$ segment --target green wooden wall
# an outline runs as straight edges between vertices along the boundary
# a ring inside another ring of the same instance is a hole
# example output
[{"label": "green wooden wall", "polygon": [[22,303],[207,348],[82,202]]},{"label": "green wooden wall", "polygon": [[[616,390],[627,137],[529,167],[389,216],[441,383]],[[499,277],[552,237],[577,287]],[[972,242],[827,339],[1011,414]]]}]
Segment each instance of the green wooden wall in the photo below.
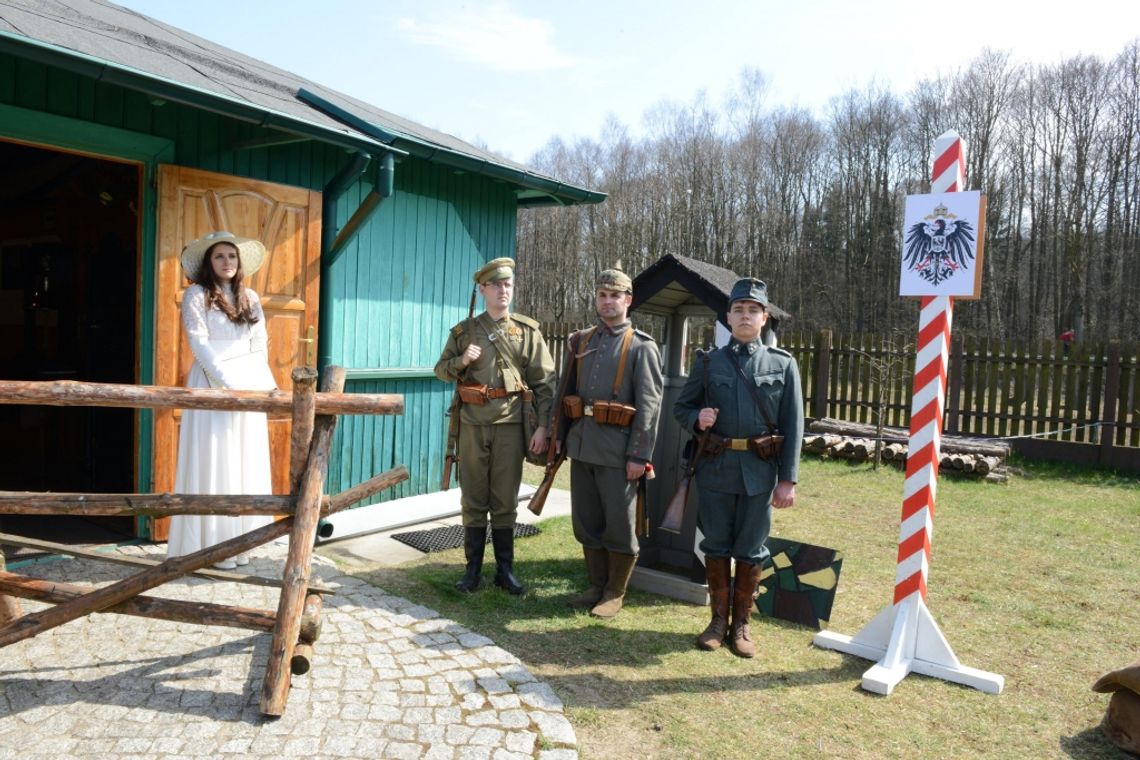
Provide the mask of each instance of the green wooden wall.
[{"label": "green wooden wall", "polygon": [[[332,304],[321,304],[322,318],[333,320],[333,361],[350,369],[348,391],[406,393],[406,413],[400,418],[344,418],[338,432],[329,476],[329,490],[340,490],[401,462],[409,467],[411,480],[382,498],[424,493],[437,489],[450,389],[430,373],[451,325],[466,316],[473,270],[489,258],[514,255],[517,204],[510,185],[409,158],[397,164],[395,190],[332,266]],[[0,106],[8,106],[0,135],[134,161],[144,164],[143,281],[139,343],[140,383],[153,382],[154,301],[155,167],[161,162],[320,190],[350,158],[346,149],[312,140],[264,148],[241,147],[245,143],[281,133],[188,106],[152,101],[149,96],[0,53]],[[150,491],[151,436],[148,415],[144,413],[140,432],[138,488]],[[343,196],[338,209],[338,226],[345,223],[371,188],[360,182]],[[129,147],[131,134],[152,148],[149,152]],[[61,136],[80,125],[83,139]]]}]

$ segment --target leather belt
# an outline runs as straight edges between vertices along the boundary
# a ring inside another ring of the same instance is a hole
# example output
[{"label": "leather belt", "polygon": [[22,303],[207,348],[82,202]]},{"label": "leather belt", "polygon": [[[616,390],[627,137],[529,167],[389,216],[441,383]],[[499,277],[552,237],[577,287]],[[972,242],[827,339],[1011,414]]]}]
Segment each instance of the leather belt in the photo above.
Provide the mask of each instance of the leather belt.
[{"label": "leather belt", "polygon": [[521,395],[528,399],[530,398],[531,391],[528,389],[513,391],[507,391],[506,388],[491,388],[486,391],[486,399],[499,399],[514,395]]},{"label": "leather belt", "polygon": [[749,451],[749,438],[729,438],[713,433],[710,437],[713,444],[721,451],[729,450],[738,451]]}]

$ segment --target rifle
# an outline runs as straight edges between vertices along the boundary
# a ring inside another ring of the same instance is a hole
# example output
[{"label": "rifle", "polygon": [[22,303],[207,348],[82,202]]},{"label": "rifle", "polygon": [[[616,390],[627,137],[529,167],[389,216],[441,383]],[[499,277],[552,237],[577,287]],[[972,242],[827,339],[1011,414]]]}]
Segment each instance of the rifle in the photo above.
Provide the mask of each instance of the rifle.
[{"label": "rifle", "polygon": [[684,512],[688,499],[691,482],[700,461],[707,449],[712,429],[711,425],[701,435],[699,439],[694,438],[698,443],[674,495],[667,506],[659,528],[665,531],[676,534],[680,532],[684,517]]},{"label": "rifle", "polygon": [[[461,405],[457,382],[455,391],[448,411],[449,419],[448,433],[446,454],[444,459],[441,479],[440,490],[446,491],[450,488],[452,468],[458,461],[457,446],[459,433]],[[468,320],[472,319],[475,309],[478,284],[472,290],[469,307]]]},{"label": "rifle", "polygon": [[638,479],[635,514],[635,532],[638,538],[643,538],[649,536],[649,521],[647,511],[647,481],[655,477],[653,465],[648,463],[644,474]]},{"label": "rifle", "polygon": [[565,448],[555,444],[561,440],[562,410],[562,401],[568,388],[570,376],[574,369],[574,362],[577,349],[573,339],[576,334],[567,339],[567,353],[562,376],[555,399],[551,418],[550,439],[547,451],[547,458],[543,480],[529,500],[528,508],[534,515],[540,515],[558,470],[566,458]]}]

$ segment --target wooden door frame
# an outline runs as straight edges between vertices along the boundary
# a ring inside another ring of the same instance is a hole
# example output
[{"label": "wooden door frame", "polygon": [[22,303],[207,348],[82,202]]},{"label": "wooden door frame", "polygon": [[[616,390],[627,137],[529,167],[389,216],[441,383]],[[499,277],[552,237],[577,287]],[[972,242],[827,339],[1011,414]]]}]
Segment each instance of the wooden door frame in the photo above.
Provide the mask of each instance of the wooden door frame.
[{"label": "wooden door frame", "polygon": [[[155,250],[157,231],[157,166],[174,160],[176,143],[169,139],[43,112],[0,104],[0,139],[47,150],[77,153],[97,159],[137,164],[140,168],[139,219],[137,231],[137,287],[140,294],[137,305],[135,330],[136,384],[152,384],[154,376],[156,257],[147,253]],[[134,482],[138,492],[151,492],[153,482],[153,411],[138,410],[135,417]],[[142,525],[140,517],[135,525],[137,533]]]}]

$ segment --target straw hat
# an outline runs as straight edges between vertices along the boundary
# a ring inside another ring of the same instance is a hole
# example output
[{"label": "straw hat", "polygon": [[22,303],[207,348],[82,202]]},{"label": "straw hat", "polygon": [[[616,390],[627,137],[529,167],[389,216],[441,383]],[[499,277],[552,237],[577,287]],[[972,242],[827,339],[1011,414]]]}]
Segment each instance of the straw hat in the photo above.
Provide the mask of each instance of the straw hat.
[{"label": "straw hat", "polygon": [[197,283],[200,269],[206,250],[216,243],[223,242],[231,243],[238,249],[242,271],[247,278],[255,273],[264,263],[266,254],[265,246],[259,241],[255,239],[240,237],[226,231],[217,231],[208,234],[186,245],[180,256],[181,265],[188,278]]}]

